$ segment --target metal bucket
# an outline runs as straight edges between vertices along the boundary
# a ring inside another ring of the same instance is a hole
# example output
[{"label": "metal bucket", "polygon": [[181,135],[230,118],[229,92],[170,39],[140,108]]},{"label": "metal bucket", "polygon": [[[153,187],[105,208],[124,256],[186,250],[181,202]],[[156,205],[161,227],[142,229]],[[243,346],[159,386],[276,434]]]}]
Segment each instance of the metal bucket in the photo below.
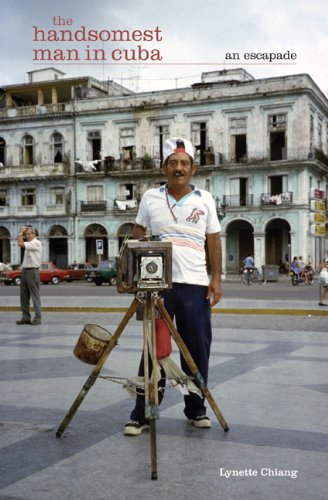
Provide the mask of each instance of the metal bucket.
[{"label": "metal bucket", "polygon": [[96,365],[100,359],[106,346],[110,340],[112,336],[108,331],[101,327],[97,325],[91,324],[86,324],[78,340],[73,352],[76,357],[83,362],[88,363],[86,364]]}]

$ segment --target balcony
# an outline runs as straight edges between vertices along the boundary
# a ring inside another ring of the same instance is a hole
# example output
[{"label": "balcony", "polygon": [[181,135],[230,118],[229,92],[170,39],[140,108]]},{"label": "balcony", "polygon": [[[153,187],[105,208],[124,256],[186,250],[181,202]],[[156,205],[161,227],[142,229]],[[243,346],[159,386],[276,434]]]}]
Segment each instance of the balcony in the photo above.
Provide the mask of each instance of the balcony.
[{"label": "balcony", "polygon": [[27,165],[9,166],[5,166],[0,168],[0,179],[4,180],[11,179],[20,179],[24,180],[28,177],[36,177],[61,176],[67,174],[67,165],[64,163],[55,163],[57,164],[37,165]]},{"label": "balcony", "polygon": [[262,193],[261,198],[261,206],[271,206],[269,207],[276,206],[291,206],[293,202],[293,193],[289,191],[280,194],[276,194],[274,195],[267,193]]},{"label": "balcony", "polygon": [[244,165],[258,166],[275,163],[295,161],[304,161],[315,160],[320,162],[327,166],[328,166],[328,156],[323,151],[316,148],[311,151],[308,149],[288,148],[283,151],[282,150],[280,159],[275,159],[270,156],[270,154],[264,154],[263,151],[250,151],[245,155],[239,158],[228,157],[218,152],[218,165],[225,167],[236,167],[240,168]]},{"label": "balcony", "polygon": [[38,206],[34,204],[35,205],[22,205],[17,207],[17,212],[19,216],[25,216],[29,217],[38,215]]},{"label": "balcony", "polygon": [[102,212],[102,213],[106,212],[107,208],[107,202],[106,200],[102,200],[100,201],[81,201],[80,204],[80,212],[83,213],[88,213],[92,212],[93,213],[97,213]]},{"label": "balcony", "polygon": [[54,204],[52,205],[47,205],[46,208],[46,214],[49,215],[62,215],[66,214],[65,205],[63,204]]},{"label": "balcony", "polygon": [[21,106],[5,108],[0,110],[0,120],[6,118],[16,118],[36,116],[51,114],[56,113],[62,113],[66,111],[66,107],[65,103],[58,103],[54,104],[33,105],[29,106]]},{"label": "balcony", "polygon": [[253,194],[242,194],[244,195],[238,194],[240,195],[224,195],[223,198],[223,203],[226,207],[227,208],[231,208],[238,207],[236,208],[245,207],[252,207],[253,205]]}]

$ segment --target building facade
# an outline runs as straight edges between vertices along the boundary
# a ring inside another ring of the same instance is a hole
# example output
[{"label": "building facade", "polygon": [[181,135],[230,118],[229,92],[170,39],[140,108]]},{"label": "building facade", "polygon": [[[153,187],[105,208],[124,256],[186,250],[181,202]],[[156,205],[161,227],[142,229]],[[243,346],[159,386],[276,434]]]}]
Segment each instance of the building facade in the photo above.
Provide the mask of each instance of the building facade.
[{"label": "building facade", "polygon": [[256,79],[242,69],[217,71],[202,74],[201,81],[187,88],[143,93],[134,93],[112,82],[102,83],[91,78],[69,79],[53,68],[41,71],[29,73],[29,84],[2,87],[0,99],[0,241],[0,260],[19,265],[21,256],[16,243],[18,230],[22,223],[34,224],[43,243],[44,260],[53,260],[64,266],[74,260],[97,263],[96,240],[103,239],[104,258],[117,255],[123,238],[131,236],[138,204],[145,190],[166,181],[161,175],[162,145],[167,137],[182,136],[191,140],[196,147],[198,168],[194,181],[200,187],[209,190],[217,201],[217,210],[222,222],[223,264],[224,273],[237,273],[247,253],[253,253],[257,267],[267,264],[284,265],[295,254],[317,267],[328,249],[325,223],[328,164],[328,100],[308,74]]}]

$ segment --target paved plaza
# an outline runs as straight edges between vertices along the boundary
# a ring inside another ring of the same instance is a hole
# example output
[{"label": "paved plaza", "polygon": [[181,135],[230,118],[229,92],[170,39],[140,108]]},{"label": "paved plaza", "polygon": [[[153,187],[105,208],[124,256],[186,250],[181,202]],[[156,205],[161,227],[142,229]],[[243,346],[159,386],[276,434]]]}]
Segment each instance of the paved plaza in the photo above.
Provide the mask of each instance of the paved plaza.
[{"label": "paved plaza", "polygon": [[[328,315],[315,314],[319,308],[308,304],[294,304],[300,315],[270,313],[269,305],[260,304],[266,314],[229,314],[238,304],[227,301],[224,305],[225,314],[213,313],[214,337],[211,358],[209,387],[231,429],[225,433],[208,407],[213,424],[209,430],[191,428],[184,419],[182,395],[176,390],[168,387],[157,424],[158,481],[150,480],[150,437],[147,432],[138,437],[124,437],[122,431],[134,402],[121,384],[99,377],[61,438],[56,438],[56,430],[93,368],[77,360],[72,352],[85,323],[98,324],[113,333],[123,316],[123,312],[84,312],[83,308],[94,304],[89,299],[80,300],[80,309],[58,312],[50,309],[44,313],[42,326],[18,326],[14,323],[20,314],[9,307],[13,303],[4,299],[0,320],[1,369],[0,394],[0,500],[81,500],[170,499],[193,500],[205,497],[209,500],[224,499],[304,499],[327,500],[328,423],[327,419],[328,401]],[[102,376],[127,378],[136,374],[142,344],[142,323],[132,318],[101,372]],[[121,297],[116,304],[126,306],[131,298]],[[77,305],[73,296],[65,305]],[[178,361],[177,348],[171,356]],[[252,307],[248,302],[238,306]]]}]

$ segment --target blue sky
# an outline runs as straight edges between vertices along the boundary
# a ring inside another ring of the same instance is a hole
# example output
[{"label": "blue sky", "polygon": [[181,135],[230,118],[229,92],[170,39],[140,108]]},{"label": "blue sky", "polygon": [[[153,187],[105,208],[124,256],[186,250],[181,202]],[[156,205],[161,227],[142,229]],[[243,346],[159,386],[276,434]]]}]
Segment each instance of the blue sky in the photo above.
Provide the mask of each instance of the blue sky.
[{"label": "blue sky", "polygon": [[[187,86],[200,80],[201,72],[234,67],[243,67],[256,78],[308,72],[324,92],[328,94],[327,33],[327,5],[325,0],[169,0],[158,2],[154,0],[97,0],[93,2],[85,0],[0,0],[2,19],[0,65],[0,85],[27,82],[27,71],[41,68],[33,62],[33,48],[73,48],[74,44],[36,44],[33,40],[33,25],[45,30],[56,29],[70,29],[74,31],[84,25],[87,29],[106,30],[123,29],[131,31],[160,28],[163,39],[159,42],[139,42],[145,48],[159,50],[163,59],[161,63],[150,66],[142,62],[123,64],[107,64],[114,61],[110,58],[111,49],[136,48],[137,42],[131,45],[105,42],[93,43],[90,47],[108,51],[108,60],[97,64],[84,61],[86,42],[75,45],[81,53],[80,63],[60,64],[52,61],[45,66],[57,66],[69,76],[90,75],[102,80],[112,79],[137,91],[146,91]],[[252,64],[244,58],[244,52],[269,53],[284,52],[288,50],[297,54],[296,60],[288,60],[283,64],[274,64],[262,61]],[[53,16],[74,19],[71,26],[53,26]],[[237,61],[225,60],[226,53],[238,53],[241,58]]]}]

